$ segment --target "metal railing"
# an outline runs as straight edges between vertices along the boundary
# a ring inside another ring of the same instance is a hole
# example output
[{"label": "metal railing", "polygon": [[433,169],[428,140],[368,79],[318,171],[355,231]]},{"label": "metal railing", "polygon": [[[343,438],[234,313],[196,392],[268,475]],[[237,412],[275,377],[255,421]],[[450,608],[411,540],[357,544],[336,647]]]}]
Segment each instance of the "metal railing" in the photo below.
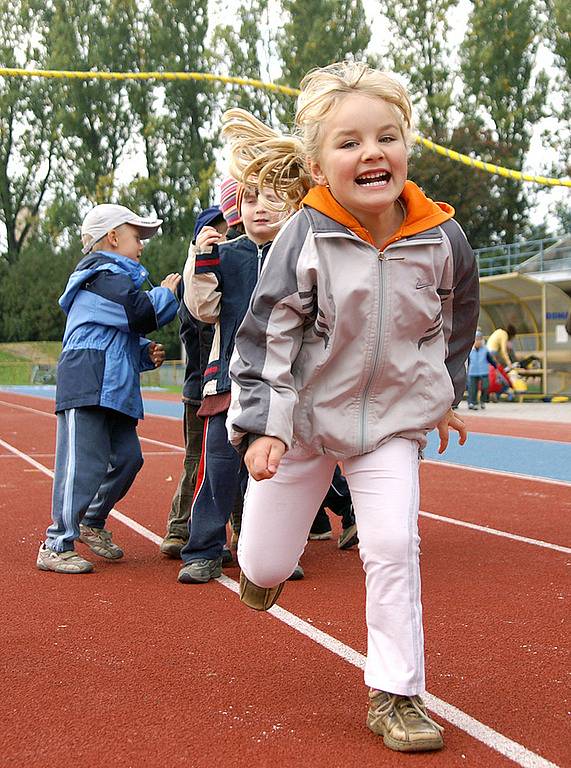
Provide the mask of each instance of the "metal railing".
[{"label": "metal railing", "polygon": [[571,234],[561,236],[555,236],[538,240],[532,240],[475,249],[475,253],[478,264],[480,277],[499,274],[506,274],[517,271],[528,272],[539,272],[563,269],[571,269]]}]

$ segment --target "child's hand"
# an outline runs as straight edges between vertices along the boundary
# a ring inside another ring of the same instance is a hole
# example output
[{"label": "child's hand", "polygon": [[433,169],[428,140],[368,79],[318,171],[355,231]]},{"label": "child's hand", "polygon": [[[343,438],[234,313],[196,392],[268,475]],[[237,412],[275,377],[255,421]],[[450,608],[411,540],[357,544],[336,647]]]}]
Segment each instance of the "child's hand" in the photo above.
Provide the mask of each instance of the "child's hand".
[{"label": "child's hand", "polygon": [[163,345],[153,341],[152,340],[148,347],[148,352],[150,360],[151,360],[156,368],[161,366],[165,360],[166,353]]},{"label": "child's hand", "polygon": [[246,452],[244,459],[247,468],[253,479],[257,481],[274,477],[280,461],[286,450],[285,444],[279,439],[274,437],[265,436],[256,439],[250,446]]},{"label": "child's hand", "polygon": [[225,235],[221,234],[213,227],[209,226],[205,226],[200,231],[196,239],[196,249],[199,253],[211,248],[214,244],[225,241]]},{"label": "child's hand", "polygon": [[440,454],[444,453],[448,446],[449,440],[449,431],[451,428],[455,430],[459,433],[459,444],[463,445],[467,438],[467,430],[464,423],[456,414],[451,408],[437,426],[440,439],[440,444],[437,452]]},{"label": "child's hand", "polygon": [[176,297],[176,290],[181,280],[181,275],[177,273],[171,273],[164,278],[161,283],[161,287],[167,287]]}]

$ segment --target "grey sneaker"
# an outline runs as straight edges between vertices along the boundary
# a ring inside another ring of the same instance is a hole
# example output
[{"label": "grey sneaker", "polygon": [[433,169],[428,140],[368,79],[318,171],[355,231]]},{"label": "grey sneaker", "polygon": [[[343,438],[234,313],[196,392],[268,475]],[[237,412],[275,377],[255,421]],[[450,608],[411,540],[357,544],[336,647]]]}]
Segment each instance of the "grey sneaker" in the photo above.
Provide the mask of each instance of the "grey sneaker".
[{"label": "grey sneaker", "polygon": [[112,534],[109,530],[85,526],[80,524],[80,534],[79,541],[87,545],[96,555],[113,560],[122,558],[124,554],[123,550],[112,541]]},{"label": "grey sneaker", "polygon": [[347,528],[343,528],[341,534],[338,539],[337,545],[339,549],[344,550],[350,549],[358,543],[357,527],[355,523]]},{"label": "grey sneaker", "polygon": [[442,727],[433,721],[428,715],[424,704],[420,696],[408,696],[393,694],[371,689],[369,693],[369,708],[367,720],[367,725],[371,731],[383,737],[385,745],[393,750],[407,752],[437,750],[443,748]]},{"label": "grey sneaker", "polygon": [[304,571],[302,567],[299,563],[295,566],[294,570],[287,580],[295,581],[296,580],[302,580],[304,577]]},{"label": "grey sneaker", "polygon": [[75,551],[56,552],[48,548],[42,543],[38,552],[36,564],[39,570],[61,573],[85,573],[92,572],[94,568],[93,564],[79,556]]},{"label": "grey sneaker", "polygon": [[178,577],[178,581],[185,584],[198,583],[206,583],[212,579],[220,577],[222,573],[222,557],[210,560],[208,559],[201,559],[192,561],[184,566],[179,572]]},{"label": "grey sneaker", "polygon": [[170,558],[175,559],[180,559],[180,554],[182,549],[188,541],[182,538],[170,535],[167,535],[160,544],[160,552]]}]

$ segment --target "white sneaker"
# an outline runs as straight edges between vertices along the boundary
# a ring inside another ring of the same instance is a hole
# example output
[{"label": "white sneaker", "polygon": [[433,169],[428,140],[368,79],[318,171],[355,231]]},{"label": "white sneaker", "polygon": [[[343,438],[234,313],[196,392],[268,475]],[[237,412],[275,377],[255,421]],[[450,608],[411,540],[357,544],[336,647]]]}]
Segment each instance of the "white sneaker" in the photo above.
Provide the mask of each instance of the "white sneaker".
[{"label": "white sneaker", "polygon": [[109,530],[85,526],[80,524],[80,535],[79,540],[85,544],[96,554],[107,559],[119,559],[123,557],[124,553],[122,549],[112,541],[112,534]]},{"label": "white sneaker", "polygon": [[51,571],[61,573],[85,573],[92,572],[94,568],[93,564],[80,556],[74,551],[57,552],[47,548],[43,542],[39,550],[36,564],[38,569],[46,571]]}]

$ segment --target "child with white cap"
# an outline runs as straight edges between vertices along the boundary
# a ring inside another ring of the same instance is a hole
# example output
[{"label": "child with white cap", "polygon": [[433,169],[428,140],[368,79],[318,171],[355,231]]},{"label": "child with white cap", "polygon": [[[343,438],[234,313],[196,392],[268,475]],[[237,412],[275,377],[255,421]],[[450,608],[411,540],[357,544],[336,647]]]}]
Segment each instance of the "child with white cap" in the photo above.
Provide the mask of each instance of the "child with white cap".
[{"label": "child with white cap", "polygon": [[62,573],[85,573],[93,570],[93,564],[73,551],[77,538],[98,555],[113,560],[121,558],[124,551],[114,543],[105,523],[110,510],[128,491],[144,461],[135,427],[143,414],[139,373],[161,365],[165,357],[163,346],[143,337],[175,318],[178,304],[175,294],[181,275],[169,274],[159,286],[149,291],[140,290],[149,273],[140,263],[143,241],[154,235],[162,223],[160,219],[142,218],[123,205],[103,204],[94,207],[85,217],[81,230],[84,257],[71,275],[59,302],[67,317],[61,355],[58,364],[56,396],[57,440],[52,505],[52,522],[37,557],[37,568]]}]

